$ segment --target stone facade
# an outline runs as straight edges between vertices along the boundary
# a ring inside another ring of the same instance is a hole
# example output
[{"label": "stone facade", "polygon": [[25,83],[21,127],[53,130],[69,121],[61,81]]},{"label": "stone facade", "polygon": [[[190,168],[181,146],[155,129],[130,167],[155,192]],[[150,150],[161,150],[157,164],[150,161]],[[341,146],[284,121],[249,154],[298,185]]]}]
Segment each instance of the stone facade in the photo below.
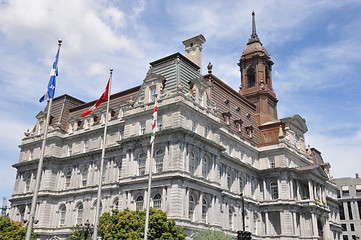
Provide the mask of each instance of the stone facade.
[{"label": "stone facade", "polygon": [[[242,229],[242,213],[240,193],[244,194],[245,208],[245,229],[253,234],[253,239],[340,239],[341,228],[339,217],[336,185],[331,181],[328,170],[330,166],[322,160],[321,154],[314,148],[306,147],[304,135],[307,131],[305,120],[298,115],[277,119],[277,99],[272,86],[272,63],[268,54],[256,36],[255,28],[239,63],[242,76],[241,92],[233,90],[213,74],[211,64],[206,75],[201,74],[199,64],[201,56],[195,57],[196,63],[177,53],[150,63],[151,67],[141,85],[111,96],[105,166],[103,171],[102,212],[109,211],[114,208],[135,210],[144,208],[145,198],[150,194],[152,206],[165,211],[178,225],[184,227],[190,239],[195,231],[203,229],[215,229],[224,231],[235,236],[236,231]],[[105,113],[105,102],[91,114],[84,118],[80,117],[81,113],[95,102],[85,103],[71,96],[64,95],[54,99],[51,113],[51,119],[36,213],[36,231],[41,239],[64,239],[70,232],[70,227],[87,221],[94,222],[97,187]],[[10,215],[11,219],[26,221],[29,214],[41,144],[43,129],[47,108],[36,116],[38,120],[32,132],[27,133],[20,146],[20,160],[15,166],[17,173]],[[155,98],[158,102],[158,130],[155,141],[154,160],[150,158],[151,117]],[[200,35],[185,41],[186,51],[192,51],[192,39],[196,40],[195,53],[189,55],[198,55],[206,38]],[[152,192],[147,193],[149,166],[153,172]]]},{"label": "stone facade", "polygon": [[342,240],[355,240],[361,238],[361,179],[357,173],[355,178],[338,178],[334,179],[335,182],[338,188],[338,197],[341,204],[340,209],[340,217],[342,229],[343,230],[342,235]]}]

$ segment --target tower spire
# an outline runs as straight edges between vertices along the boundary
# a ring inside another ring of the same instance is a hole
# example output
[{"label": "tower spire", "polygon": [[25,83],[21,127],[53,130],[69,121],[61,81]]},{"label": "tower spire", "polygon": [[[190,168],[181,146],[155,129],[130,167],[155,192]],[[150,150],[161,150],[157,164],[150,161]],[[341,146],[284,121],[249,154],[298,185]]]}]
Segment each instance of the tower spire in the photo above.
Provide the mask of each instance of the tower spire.
[{"label": "tower spire", "polygon": [[256,42],[256,41],[260,42],[260,39],[259,39],[257,34],[256,31],[255,13],[253,10],[252,15],[252,32],[251,36],[249,40],[249,43]]}]

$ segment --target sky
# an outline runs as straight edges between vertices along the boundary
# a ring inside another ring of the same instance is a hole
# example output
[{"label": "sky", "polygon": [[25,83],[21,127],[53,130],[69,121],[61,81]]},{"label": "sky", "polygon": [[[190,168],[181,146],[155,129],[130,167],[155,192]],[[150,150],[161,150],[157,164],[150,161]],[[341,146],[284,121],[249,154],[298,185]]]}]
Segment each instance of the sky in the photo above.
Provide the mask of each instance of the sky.
[{"label": "sky", "polygon": [[202,33],[207,40],[203,47],[203,70],[211,61],[214,74],[237,91],[240,84],[240,73],[237,64],[251,33],[251,12],[256,11],[257,34],[273,60],[273,84],[278,100],[278,118],[299,114],[304,118],[309,129],[305,136],[306,144],[319,150],[322,154],[324,161],[331,163],[331,176],[336,177],[354,177],[356,172],[361,173],[361,103],[361,0],[292,0],[228,0],[222,1],[206,0],[155,0],[149,1],[135,0],[131,1],[119,0],[0,0],[0,183],[0,197],[10,198],[13,191],[16,172],[12,165],[19,161],[19,146],[27,129],[32,130],[36,122],[35,116],[46,106],[37,102],[45,92],[57,48],[58,38],[63,40],[59,62],[59,72],[55,96],[68,94],[84,101],[96,100],[104,88],[110,68],[114,68],[112,88],[113,93],[141,84],[149,68],[149,63],[177,52],[184,53],[182,41]]}]

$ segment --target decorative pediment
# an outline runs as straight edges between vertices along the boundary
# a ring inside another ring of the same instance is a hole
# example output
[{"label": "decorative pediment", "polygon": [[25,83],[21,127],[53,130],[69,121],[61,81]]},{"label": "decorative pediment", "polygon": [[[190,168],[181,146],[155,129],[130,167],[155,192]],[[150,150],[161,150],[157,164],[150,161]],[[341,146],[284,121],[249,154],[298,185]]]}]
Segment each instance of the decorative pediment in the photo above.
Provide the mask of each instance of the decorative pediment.
[{"label": "decorative pediment", "polygon": [[301,115],[295,114],[297,115],[293,115],[293,116],[280,119],[281,122],[287,125],[292,129],[294,127],[295,127],[300,130],[303,134],[307,132],[308,130],[305,119],[300,116]]},{"label": "decorative pediment", "polygon": [[36,117],[38,120],[45,117],[46,116],[45,112],[41,111],[36,115]]}]

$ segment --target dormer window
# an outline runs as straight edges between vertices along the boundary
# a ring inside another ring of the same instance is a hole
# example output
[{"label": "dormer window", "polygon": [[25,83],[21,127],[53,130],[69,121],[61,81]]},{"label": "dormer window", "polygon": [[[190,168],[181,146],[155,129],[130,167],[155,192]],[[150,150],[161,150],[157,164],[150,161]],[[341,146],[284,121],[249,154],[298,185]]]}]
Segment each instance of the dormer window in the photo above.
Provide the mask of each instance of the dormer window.
[{"label": "dormer window", "polygon": [[152,103],[150,102],[155,102],[156,88],[156,86],[153,86],[149,87],[149,102]]},{"label": "dormer window", "polygon": [[229,127],[230,123],[231,113],[229,112],[225,112],[227,113],[223,113],[222,115],[225,122]]},{"label": "dormer window", "polygon": [[253,126],[248,126],[247,128],[246,126],[246,131],[249,138],[253,138]]},{"label": "dormer window", "polygon": [[247,71],[247,75],[246,73],[247,79],[247,87],[254,87],[256,82],[255,75],[255,70],[253,68],[249,68]]},{"label": "dormer window", "polygon": [[93,118],[93,124],[96,124],[98,122],[99,118],[99,117],[95,115]]},{"label": "dormer window", "polygon": [[42,134],[43,128],[43,126],[44,122],[42,121],[40,121],[38,125],[38,135]]},{"label": "dormer window", "polygon": [[82,127],[83,123],[83,122],[79,120],[77,123],[77,127],[78,129]]},{"label": "dormer window", "polygon": [[242,131],[242,125],[243,121],[240,119],[238,120],[233,121],[235,122],[235,124],[237,131],[241,133]]}]

